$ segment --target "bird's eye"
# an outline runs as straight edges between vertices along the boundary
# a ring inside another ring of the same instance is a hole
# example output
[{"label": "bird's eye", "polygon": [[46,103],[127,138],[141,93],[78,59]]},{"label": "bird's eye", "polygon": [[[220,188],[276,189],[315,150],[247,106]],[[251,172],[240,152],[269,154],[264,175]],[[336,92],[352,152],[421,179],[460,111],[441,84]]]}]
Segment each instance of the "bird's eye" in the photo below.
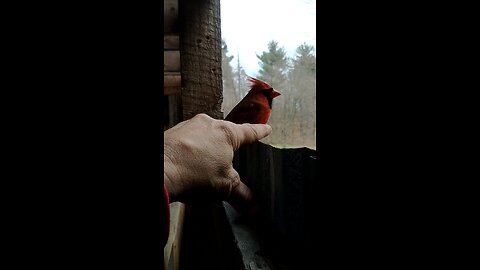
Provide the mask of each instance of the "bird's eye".
[{"label": "bird's eye", "polygon": [[262,91],[266,94],[270,94],[273,90],[273,88],[270,88]]}]

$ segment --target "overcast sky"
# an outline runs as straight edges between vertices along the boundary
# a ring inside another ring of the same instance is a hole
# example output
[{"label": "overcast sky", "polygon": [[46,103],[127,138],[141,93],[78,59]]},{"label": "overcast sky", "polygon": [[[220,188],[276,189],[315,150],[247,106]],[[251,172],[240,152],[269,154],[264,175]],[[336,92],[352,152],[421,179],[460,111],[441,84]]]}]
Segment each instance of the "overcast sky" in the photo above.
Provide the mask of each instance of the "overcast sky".
[{"label": "overcast sky", "polygon": [[316,0],[221,0],[221,17],[222,37],[226,42],[229,50],[228,54],[235,57],[231,63],[236,63],[238,50],[240,57],[240,62],[248,75],[252,76],[256,76],[259,68],[257,55],[267,50],[267,45],[270,40],[276,40],[280,46],[284,47],[289,57],[293,57],[297,47],[305,42],[316,47]]}]

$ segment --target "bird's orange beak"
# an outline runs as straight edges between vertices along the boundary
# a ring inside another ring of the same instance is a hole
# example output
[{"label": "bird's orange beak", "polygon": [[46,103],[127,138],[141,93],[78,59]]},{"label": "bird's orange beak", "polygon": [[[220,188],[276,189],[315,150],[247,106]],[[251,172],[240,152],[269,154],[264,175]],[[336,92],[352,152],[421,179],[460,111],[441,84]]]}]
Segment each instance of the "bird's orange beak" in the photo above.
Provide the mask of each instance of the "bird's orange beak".
[{"label": "bird's orange beak", "polygon": [[281,93],[274,89],[273,90],[270,95],[270,99],[271,97],[272,99],[280,95],[281,95]]}]

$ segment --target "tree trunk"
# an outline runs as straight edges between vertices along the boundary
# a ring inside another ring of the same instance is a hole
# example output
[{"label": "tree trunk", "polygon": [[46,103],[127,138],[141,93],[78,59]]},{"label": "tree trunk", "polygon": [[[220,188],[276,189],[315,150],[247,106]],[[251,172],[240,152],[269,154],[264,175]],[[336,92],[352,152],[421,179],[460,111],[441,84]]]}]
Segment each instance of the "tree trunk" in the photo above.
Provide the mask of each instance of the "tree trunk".
[{"label": "tree trunk", "polygon": [[199,113],[205,113],[214,118],[223,119],[223,115],[221,111],[222,97],[222,69],[220,12],[220,0],[179,0],[179,14],[181,23],[180,28],[180,42],[182,77],[182,96],[183,120],[189,119]]}]

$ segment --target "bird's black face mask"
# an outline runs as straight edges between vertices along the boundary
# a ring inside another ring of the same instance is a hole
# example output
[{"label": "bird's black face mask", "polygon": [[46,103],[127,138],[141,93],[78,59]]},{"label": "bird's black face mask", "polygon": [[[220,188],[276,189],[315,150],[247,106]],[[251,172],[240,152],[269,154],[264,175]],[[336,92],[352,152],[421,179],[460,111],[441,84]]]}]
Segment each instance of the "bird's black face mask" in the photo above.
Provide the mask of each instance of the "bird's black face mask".
[{"label": "bird's black face mask", "polygon": [[271,89],[263,90],[262,92],[266,97],[267,98],[270,109],[272,109],[272,104],[273,98],[271,98],[271,94],[273,90],[273,88],[269,88]]}]

